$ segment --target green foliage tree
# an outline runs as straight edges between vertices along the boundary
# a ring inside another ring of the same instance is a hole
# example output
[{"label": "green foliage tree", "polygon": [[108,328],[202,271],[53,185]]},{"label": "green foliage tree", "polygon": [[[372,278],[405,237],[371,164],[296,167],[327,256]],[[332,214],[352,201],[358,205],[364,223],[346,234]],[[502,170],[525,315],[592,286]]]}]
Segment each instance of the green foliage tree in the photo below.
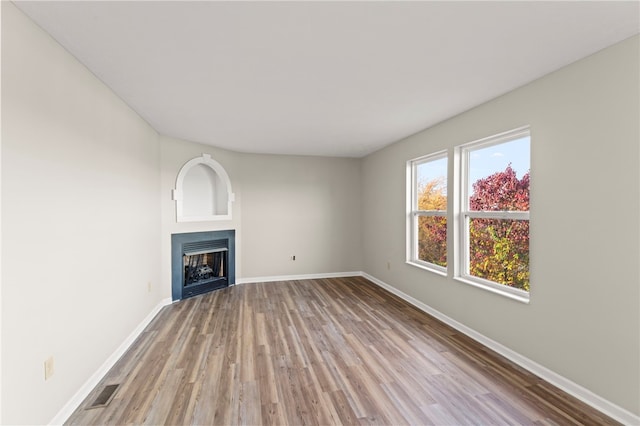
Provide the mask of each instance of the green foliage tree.
[{"label": "green foliage tree", "polygon": [[[445,267],[447,263],[446,219],[444,216],[420,216],[418,219],[418,255],[419,259]],[[443,178],[439,178],[427,182],[421,185],[418,192],[418,210],[447,210],[447,205],[446,186]]]}]

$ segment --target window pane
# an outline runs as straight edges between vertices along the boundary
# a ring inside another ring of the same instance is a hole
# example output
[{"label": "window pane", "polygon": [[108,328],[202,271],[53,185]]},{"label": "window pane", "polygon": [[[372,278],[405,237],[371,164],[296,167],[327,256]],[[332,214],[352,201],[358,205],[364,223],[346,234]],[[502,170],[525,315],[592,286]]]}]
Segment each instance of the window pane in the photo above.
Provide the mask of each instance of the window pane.
[{"label": "window pane", "polygon": [[416,186],[417,206],[413,206],[418,210],[447,210],[447,157],[418,164],[416,167]]},{"label": "window pane", "polygon": [[507,142],[479,149],[469,151],[469,179],[468,183],[469,197],[469,211],[529,211],[529,205],[530,138],[526,136]]},{"label": "window pane", "polygon": [[471,218],[469,224],[469,275],[486,279],[504,285],[524,290],[529,292],[529,220],[487,219]]},{"label": "window pane", "polygon": [[446,216],[418,216],[418,259],[441,266],[447,267],[447,249],[446,226]]}]

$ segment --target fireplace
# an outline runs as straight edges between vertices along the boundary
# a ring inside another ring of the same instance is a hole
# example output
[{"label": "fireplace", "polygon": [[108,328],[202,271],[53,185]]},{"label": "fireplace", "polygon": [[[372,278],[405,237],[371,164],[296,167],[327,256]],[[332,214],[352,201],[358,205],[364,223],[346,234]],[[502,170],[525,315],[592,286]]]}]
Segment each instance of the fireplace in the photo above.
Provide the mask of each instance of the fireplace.
[{"label": "fireplace", "polygon": [[172,300],[179,300],[194,296],[235,284],[235,230],[218,231],[172,234]]}]

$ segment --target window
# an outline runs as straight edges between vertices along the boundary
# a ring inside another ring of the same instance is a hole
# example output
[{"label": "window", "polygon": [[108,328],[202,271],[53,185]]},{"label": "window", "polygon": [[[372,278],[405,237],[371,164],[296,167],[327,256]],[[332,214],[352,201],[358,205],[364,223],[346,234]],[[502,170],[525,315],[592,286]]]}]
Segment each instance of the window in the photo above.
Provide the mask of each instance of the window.
[{"label": "window", "polygon": [[413,160],[408,163],[408,168],[411,181],[411,192],[409,212],[410,243],[408,262],[445,274],[447,265],[447,156],[446,151],[432,155]]},{"label": "window", "polygon": [[528,129],[521,129],[465,145],[459,148],[462,174],[460,225],[461,244],[459,249],[460,267],[458,276],[464,280],[527,300],[529,289],[529,234],[530,134]]},{"label": "window", "polygon": [[[407,263],[443,274],[447,273],[450,265],[454,279],[523,301],[529,301],[529,201],[530,179],[530,133],[528,127],[518,129],[456,147],[453,151],[453,183],[447,180],[448,155],[445,151],[412,160],[407,163],[408,210],[407,223]],[[454,235],[448,240],[452,247],[447,247],[447,227]],[[448,210],[447,193],[452,194]]]}]

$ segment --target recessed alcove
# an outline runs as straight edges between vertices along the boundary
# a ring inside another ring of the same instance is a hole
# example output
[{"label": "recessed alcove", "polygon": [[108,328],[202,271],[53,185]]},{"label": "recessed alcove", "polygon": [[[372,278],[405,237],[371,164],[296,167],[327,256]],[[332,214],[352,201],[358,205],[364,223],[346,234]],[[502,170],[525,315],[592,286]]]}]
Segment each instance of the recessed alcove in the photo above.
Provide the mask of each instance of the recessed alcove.
[{"label": "recessed alcove", "polygon": [[204,154],[200,157],[197,157],[187,162],[179,171],[176,181],[176,187],[173,192],[173,198],[176,203],[176,222],[210,221],[215,220],[230,220],[232,216],[232,203],[234,199],[230,179],[224,168],[208,154]]}]

